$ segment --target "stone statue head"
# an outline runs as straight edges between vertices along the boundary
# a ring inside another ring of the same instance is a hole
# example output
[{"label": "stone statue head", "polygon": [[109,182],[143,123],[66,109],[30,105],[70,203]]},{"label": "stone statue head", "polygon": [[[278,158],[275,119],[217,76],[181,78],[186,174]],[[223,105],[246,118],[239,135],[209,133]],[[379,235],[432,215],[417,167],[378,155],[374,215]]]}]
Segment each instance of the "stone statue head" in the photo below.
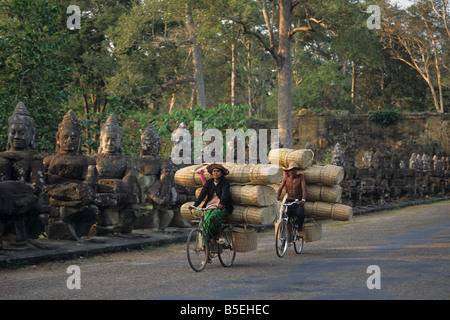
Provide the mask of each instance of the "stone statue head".
[{"label": "stone statue head", "polygon": [[146,129],[141,136],[141,157],[145,156],[150,157],[157,158],[159,157],[160,149],[160,138],[155,128],[150,124]]},{"label": "stone statue head", "polygon": [[58,126],[58,130],[56,134],[56,154],[65,154],[76,155],[80,154],[81,148],[81,126],[78,121],[77,117],[73,110],[69,110],[64,117],[62,121]]},{"label": "stone statue head", "polygon": [[344,160],[344,153],[339,143],[336,143],[336,144],[332,152],[332,164],[338,166],[343,166],[345,165]]},{"label": "stone statue head", "polygon": [[373,167],[376,169],[382,169],[384,166],[384,157],[380,150],[377,150],[373,156]]},{"label": "stone statue head", "polygon": [[30,116],[28,110],[22,102],[19,102],[16,107],[14,112],[8,120],[9,124],[8,132],[8,136],[7,151],[25,151],[29,150],[34,149],[34,139],[35,135],[34,120]]},{"label": "stone statue head", "polygon": [[98,151],[99,154],[122,154],[122,131],[114,114],[112,113],[108,118],[104,125],[100,128],[100,145]]}]

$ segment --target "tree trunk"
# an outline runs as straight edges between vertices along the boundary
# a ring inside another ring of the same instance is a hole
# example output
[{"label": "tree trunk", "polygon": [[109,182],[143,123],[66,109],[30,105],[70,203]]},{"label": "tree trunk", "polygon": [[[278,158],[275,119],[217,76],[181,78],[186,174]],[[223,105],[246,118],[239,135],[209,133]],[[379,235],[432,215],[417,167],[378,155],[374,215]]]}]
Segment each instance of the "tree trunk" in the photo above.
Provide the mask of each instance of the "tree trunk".
[{"label": "tree trunk", "polygon": [[172,96],[169,109],[169,114],[173,112],[175,108],[176,94],[174,93],[172,93]]},{"label": "tree trunk", "polygon": [[251,84],[251,79],[252,81],[251,74],[251,43],[249,39],[247,42],[246,40],[247,58],[247,66],[248,70],[247,81],[247,90],[248,98],[249,116],[253,115],[253,101],[252,96],[253,94]]},{"label": "tree trunk", "polygon": [[356,65],[354,61],[352,61],[352,71],[351,88],[351,99],[353,105],[355,102],[355,94],[356,76]]},{"label": "tree trunk", "polygon": [[291,4],[292,6],[291,0],[280,0],[279,3],[280,9],[279,32],[278,65],[277,64],[278,76],[278,131],[281,145],[286,148],[293,148],[292,117],[292,66],[291,43],[290,35],[292,15]]},{"label": "tree trunk", "polygon": [[193,18],[192,12],[187,4],[186,6],[186,25],[188,32],[189,37],[191,40],[191,45],[193,58],[194,70],[195,75],[194,76],[196,84],[197,92],[197,104],[203,106],[203,108],[206,108],[206,102],[204,82],[202,64],[201,51],[199,46],[196,41],[197,34],[196,33],[196,29]]},{"label": "tree trunk", "polygon": [[231,65],[232,69],[231,76],[231,106],[234,106],[236,103],[236,77],[235,62],[235,58],[236,50],[234,42],[231,46],[231,54],[232,52],[231,61]]}]

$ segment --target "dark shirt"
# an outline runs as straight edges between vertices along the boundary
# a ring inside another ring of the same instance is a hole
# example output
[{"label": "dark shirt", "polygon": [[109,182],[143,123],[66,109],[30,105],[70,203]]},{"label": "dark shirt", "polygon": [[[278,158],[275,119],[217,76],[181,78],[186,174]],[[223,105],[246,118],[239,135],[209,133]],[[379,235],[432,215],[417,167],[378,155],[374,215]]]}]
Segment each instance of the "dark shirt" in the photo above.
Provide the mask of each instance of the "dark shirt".
[{"label": "dark shirt", "polygon": [[220,201],[220,202],[228,212],[228,214],[231,214],[233,208],[231,202],[230,187],[230,183],[226,178],[222,177],[216,187],[214,183],[214,179],[207,180],[194,204],[195,207],[198,207],[205,197],[207,197],[207,199],[202,207],[206,207],[206,205],[213,197],[215,192]]}]

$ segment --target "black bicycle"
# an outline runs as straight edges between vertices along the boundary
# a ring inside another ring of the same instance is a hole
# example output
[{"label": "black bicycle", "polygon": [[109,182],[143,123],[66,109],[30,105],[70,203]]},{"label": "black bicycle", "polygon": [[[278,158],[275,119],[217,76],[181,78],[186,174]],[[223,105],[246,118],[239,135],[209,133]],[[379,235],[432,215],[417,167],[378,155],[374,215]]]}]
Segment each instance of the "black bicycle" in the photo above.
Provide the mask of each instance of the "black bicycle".
[{"label": "black bicycle", "polygon": [[198,216],[200,220],[197,228],[195,228],[189,233],[187,241],[187,256],[189,264],[194,271],[199,272],[203,270],[210,261],[217,255],[222,266],[229,267],[234,263],[236,253],[233,249],[232,244],[232,229],[230,225],[224,224],[222,226],[222,233],[224,241],[220,244],[217,236],[212,236],[210,232],[207,232],[203,224],[205,212],[213,206],[213,204],[205,208],[199,208],[192,206],[192,208],[200,213]]},{"label": "black bicycle", "polygon": [[278,226],[276,230],[276,237],[275,241],[276,251],[277,254],[280,258],[284,256],[290,243],[293,243],[295,252],[298,254],[302,253],[304,242],[303,236],[297,233],[297,229],[298,225],[295,217],[288,217],[287,212],[288,207],[294,204],[299,203],[298,199],[290,203],[284,203],[277,201],[282,207],[278,221]]}]

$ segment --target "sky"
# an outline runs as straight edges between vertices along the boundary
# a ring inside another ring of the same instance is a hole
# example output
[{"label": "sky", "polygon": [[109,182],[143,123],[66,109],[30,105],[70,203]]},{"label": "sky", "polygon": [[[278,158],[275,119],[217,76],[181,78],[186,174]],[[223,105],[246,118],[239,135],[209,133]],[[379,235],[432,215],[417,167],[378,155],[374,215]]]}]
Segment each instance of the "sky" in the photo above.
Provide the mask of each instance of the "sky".
[{"label": "sky", "polygon": [[400,4],[399,5],[400,7],[405,8],[406,8],[414,2],[410,0],[392,0],[389,2],[394,3]]}]

